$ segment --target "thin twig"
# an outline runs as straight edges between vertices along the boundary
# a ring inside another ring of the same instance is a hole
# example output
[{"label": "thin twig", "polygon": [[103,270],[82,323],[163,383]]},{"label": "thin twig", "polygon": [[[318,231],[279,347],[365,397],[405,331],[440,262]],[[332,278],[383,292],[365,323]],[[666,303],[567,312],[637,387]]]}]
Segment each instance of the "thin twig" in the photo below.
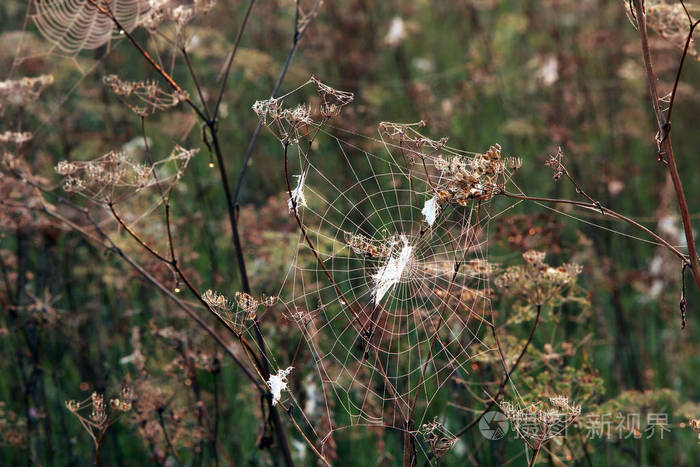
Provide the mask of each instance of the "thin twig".
[{"label": "thin twig", "polygon": [[534,197],[525,195],[521,195],[503,191],[499,194],[511,198],[526,200],[544,202],[558,204],[568,204],[594,210],[626,222],[640,230],[646,233],[666,247],[685,263],[689,262],[688,258],[674,246],[664,239],[652,231],[632,219],[603,206],[598,202],[586,202],[566,199],[552,198]]},{"label": "thin twig", "polygon": [[244,31],[255,1],[256,0],[250,0],[243,19],[238,31],[232,51],[230,53],[226,63],[224,75],[221,86],[211,119],[214,123],[217,119],[219,110],[227,84],[228,78],[232,64]]}]

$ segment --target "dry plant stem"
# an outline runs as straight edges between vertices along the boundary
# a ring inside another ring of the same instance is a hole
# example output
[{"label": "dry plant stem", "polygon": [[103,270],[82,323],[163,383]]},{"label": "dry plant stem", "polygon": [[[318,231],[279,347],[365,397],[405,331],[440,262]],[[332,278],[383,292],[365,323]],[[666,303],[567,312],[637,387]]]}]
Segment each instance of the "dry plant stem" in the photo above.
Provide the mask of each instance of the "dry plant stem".
[{"label": "dry plant stem", "polygon": [[168,263],[172,263],[172,261],[165,257],[160,254],[138,236],[121,218],[117,213],[114,207],[112,202],[108,202],[108,206],[112,213],[114,217],[118,222],[122,228],[144,248],[150,253],[157,258],[162,261]]},{"label": "dry plant stem", "polygon": [[[654,112],[660,137],[658,142],[669,169],[680,212],[689,253],[689,259],[691,270],[696,284],[700,290],[700,268],[687,203],[675,160],[671,140],[669,133],[670,123],[664,117],[660,106],[656,75],[653,68],[646,26],[646,17],[641,0],[633,0],[635,11],[635,16],[641,41],[642,51],[652,105]],[[687,52],[687,43],[680,66],[682,67],[683,61]],[[691,28],[690,35],[692,35],[694,28]],[[680,68],[677,77],[677,80],[680,76]]]},{"label": "dry plant stem", "polygon": [[[96,3],[96,0],[87,0],[103,14],[112,20],[115,24],[127,37],[151,66],[179,93],[185,93],[182,89],[174,80],[150,55],[121,25],[111,12]],[[200,118],[205,122],[212,131],[212,137],[214,141],[215,149],[219,163],[225,190],[227,195],[227,199],[230,200],[230,190],[228,186],[228,181],[225,175],[225,169],[223,166],[223,160],[214,123],[187,97],[186,101],[195,111]],[[242,255],[239,253],[240,249],[240,244],[233,211],[229,208],[229,216],[232,223],[234,235],[234,241],[239,258],[239,264],[242,274],[242,280],[245,289],[248,282]],[[194,74],[193,74],[198,90],[198,92],[202,92]],[[127,229],[128,232],[138,240],[133,231]],[[162,256],[156,253],[156,256],[163,260]],[[141,242],[144,247],[146,243]],[[154,251],[148,248],[154,254]],[[247,291],[249,294],[249,285]]]},{"label": "dry plant stem", "polygon": [[186,64],[189,72],[192,77],[199,97],[202,104],[203,110],[206,117],[207,121],[211,120],[211,115],[210,115],[206,100],[204,97],[202,89],[198,79],[194,70],[191,63],[189,56],[185,47],[182,47],[181,51],[183,55]]},{"label": "dry plant stem", "polygon": [[95,439],[95,448],[94,465],[97,466],[99,465],[100,449],[102,441],[104,434],[104,432],[100,432],[99,438]]},{"label": "dry plant stem", "polygon": [[177,460],[177,455],[171,443],[163,417],[161,409],[156,412],[158,413],[159,423],[162,430],[164,438],[166,442],[167,451]]},{"label": "dry plant stem", "polygon": [[529,467],[530,467],[534,466],[537,456],[539,453],[540,449],[540,445],[538,445],[534,450],[533,448],[533,453],[529,463],[528,466]]},{"label": "dry plant stem", "polygon": [[[219,380],[218,375],[220,372],[219,368],[213,371],[214,389],[213,388],[214,405],[214,430],[212,444],[213,453],[215,461],[215,466],[218,467],[219,465],[219,460],[217,444],[218,439],[219,427],[219,417],[220,417],[218,388],[219,384]],[[215,364],[218,365],[218,359],[219,358],[215,359]]]},{"label": "dry plant stem", "polygon": [[294,418],[292,414],[292,406],[286,411],[289,419],[292,424],[299,434],[304,440],[306,443],[323,463],[328,467],[332,467],[330,463],[318,450],[315,445],[311,442],[298,424]]},{"label": "dry plant stem", "polygon": [[[250,155],[256,139],[261,129],[261,123],[257,126],[247,150],[239,176],[234,196],[232,198],[217,132],[216,121],[232,63],[255,0],[251,0],[238,33],[233,49],[227,62],[224,78],[211,119],[206,122],[209,127],[226,198],[234,245],[244,293],[251,293],[237,222],[236,209],[241,185],[244,178]],[[268,394],[266,398],[271,417],[283,456],[287,465],[293,465],[289,449],[278,412]],[[278,92],[300,38],[307,26],[308,22],[300,32],[297,28],[299,12],[299,6],[297,2],[296,9],[293,43],[284,66],[273,91],[273,96]],[[254,320],[254,328],[256,339],[262,359],[262,371],[265,378],[269,378],[269,363],[261,330],[256,316]],[[321,5],[318,1],[315,8]]]},{"label": "dry plant stem", "polygon": [[411,421],[407,421],[403,433],[403,458],[402,467],[412,467],[416,465],[416,450],[414,441],[411,432],[413,427]]},{"label": "dry plant stem", "polygon": [[[225,79],[218,98],[212,119],[205,120],[210,132],[226,199],[234,246],[241,278],[242,288],[245,293],[251,293],[240,237],[237,225],[236,206],[231,193],[223,157],[219,141],[216,120],[219,107],[226,83]],[[272,403],[271,393],[265,392],[266,399],[271,418],[275,428],[275,432],[280,450],[287,466],[294,465],[279,414],[276,408]],[[270,375],[268,358],[257,316],[254,320],[254,330],[262,361],[261,369],[264,380],[268,379]],[[251,0],[238,35],[237,40],[228,62],[226,76],[231,65],[246,23],[253,5]]]}]

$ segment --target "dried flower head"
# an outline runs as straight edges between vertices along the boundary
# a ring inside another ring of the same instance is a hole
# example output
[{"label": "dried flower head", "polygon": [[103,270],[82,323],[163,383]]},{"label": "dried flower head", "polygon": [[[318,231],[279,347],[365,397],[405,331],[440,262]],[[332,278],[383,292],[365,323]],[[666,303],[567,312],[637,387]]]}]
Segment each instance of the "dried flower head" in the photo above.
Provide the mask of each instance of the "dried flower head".
[{"label": "dried flower head", "polygon": [[250,319],[255,319],[257,314],[257,309],[261,306],[268,308],[272,307],[277,303],[278,297],[274,296],[269,296],[263,295],[259,300],[249,294],[241,292],[236,292],[235,299],[238,307],[248,315]]},{"label": "dried flower head", "polygon": [[523,158],[510,156],[511,157],[508,157],[504,158],[504,162],[507,169],[515,171],[521,168],[523,163],[522,159]]},{"label": "dried flower head", "polygon": [[[664,0],[646,0],[644,4],[646,17],[647,26],[655,31],[663,38],[680,49],[684,49],[690,30],[690,22],[683,5],[679,2]],[[687,51],[688,55],[698,58],[698,50],[694,38],[691,38]],[[632,23],[636,26],[636,21],[634,21],[634,12],[630,10],[632,3],[627,0],[624,0],[628,15]],[[693,5],[686,1],[686,6],[692,10]]]},{"label": "dried flower head", "polygon": [[582,270],[580,265],[566,263],[558,267],[549,266],[544,261],[546,253],[538,251],[530,250],[523,253],[524,265],[513,266],[506,269],[495,281],[496,285],[534,305],[542,305],[549,301],[564,287],[574,282]]},{"label": "dried flower head", "polygon": [[323,83],[314,77],[312,76],[309,81],[314,85],[321,100],[321,114],[325,117],[331,117],[339,115],[343,107],[354,101],[354,94],[351,92],[337,90]]},{"label": "dried flower head", "polygon": [[420,428],[420,432],[423,438],[430,448],[430,450],[435,458],[438,459],[451,450],[457,441],[457,437],[450,433],[443,425],[438,422],[436,417],[433,421],[423,424]]},{"label": "dried flower head", "polygon": [[182,34],[184,27],[188,25],[196,16],[205,14],[212,10],[216,3],[216,0],[195,0],[184,3],[176,0],[148,0],[149,9],[140,19],[139,24],[147,29],[153,34],[157,33],[162,24],[166,22],[172,22],[175,26],[179,40],[177,44],[182,45]]},{"label": "dried flower head", "polygon": [[282,105],[282,99],[271,98],[266,100],[256,101],[252,107],[253,110],[262,124],[267,126],[281,141],[297,141],[303,137],[307,137],[318,124],[311,118],[311,107],[307,104],[300,104],[292,108],[284,108]]},{"label": "dried flower head", "polygon": [[351,248],[354,253],[374,258],[380,258],[387,257],[391,251],[391,241],[376,241],[361,234],[356,234],[346,231],[344,234],[344,239],[347,245]]},{"label": "dried flower head", "polygon": [[547,441],[562,434],[574,421],[581,414],[581,406],[570,403],[568,397],[556,396],[549,399],[548,407],[543,403],[527,404],[523,405],[504,402],[498,406],[521,438],[532,447],[538,447]]},{"label": "dried flower head", "polygon": [[439,156],[434,159],[434,165],[441,173],[441,181],[438,191],[439,199],[445,202],[452,202],[465,207],[469,201],[476,200],[481,201],[488,200],[503,190],[506,178],[506,167],[501,157],[501,146],[497,144],[490,147],[486,153],[477,155],[472,158],[461,156],[454,156],[448,161]]},{"label": "dried flower head", "polygon": [[242,292],[235,292],[235,298],[236,302],[239,308],[242,310],[253,320],[256,316],[257,310],[261,303],[254,297],[249,294]]},{"label": "dried flower head", "polygon": [[22,107],[36,100],[45,89],[55,81],[53,75],[42,75],[34,78],[25,77],[20,79],[0,81],[0,111],[7,106]]},{"label": "dried flower head", "polygon": [[433,159],[436,153],[446,145],[448,138],[444,137],[438,140],[433,140],[422,135],[417,129],[427,126],[424,120],[417,122],[411,123],[379,122],[378,131],[382,139],[386,138],[399,148],[409,161],[413,161],[416,157],[420,159]]},{"label": "dried flower head", "polygon": [[249,294],[241,292],[236,292],[233,301],[217,292],[210,289],[202,294],[202,298],[213,311],[234,331],[240,335],[245,329],[246,320],[254,320],[257,315],[257,311],[259,307],[269,308],[275,305],[279,297],[273,296],[262,295],[260,299],[254,297]]},{"label": "dried flower head", "polygon": [[560,146],[555,155],[549,155],[545,165],[553,170],[553,177],[555,181],[560,179],[567,171],[563,163],[564,156]]},{"label": "dried flower head", "polygon": [[31,140],[33,136],[31,132],[17,132],[7,131],[0,134],[0,144],[13,144],[18,146],[23,144]]},{"label": "dried flower head", "polygon": [[103,83],[112,89],[112,90],[128,108],[138,115],[145,118],[159,111],[168,109],[177,105],[181,102],[188,100],[190,96],[184,91],[175,91],[169,92],[162,90],[154,81],[138,81],[134,82],[126,81],[122,81],[117,75],[110,75],[103,78]]},{"label": "dried flower head", "polygon": [[244,330],[246,318],[247,318],[246,314],[236,309],[234,303],[223,295],[210,289],[202,294],[202,298],[209,306],[229,327],[231,329],[238,334],[241,334]]},{"label": "dried flower head", "polygon": [[279,119],[283,110],[281,99],[271,98],[264,100],[258,100],[253,104],[252,109],[258,117],[261,123],[265,125]]},{"label": "dried flower head", "polygon": [[118,420],[121,415],[132,408],[133,395],[128,386],[124,386],[120,393],[121,398],[111,399],[108,406],[105,400],[104,395],[95,391],[86,399],[79,402],[74,400],[66,401],[65,403],[68,410],[77,417],[83,427],[90,436],[96,446],[98,446],[105,431]]},{"label": "dried flower head", "polygon": [[184,171],[192,157],[197,153],[198,149],[189,150],[176,145],[169,156],[152,164],[141,163],[134,161],[132,157],[121,151],[112,151],[92,161],[60,161],[55,168],[56,173],[64,176],[64,190],[80,194],[94,201],[102,203],[116,203],[158,183],[171,187],[184,175]]}]

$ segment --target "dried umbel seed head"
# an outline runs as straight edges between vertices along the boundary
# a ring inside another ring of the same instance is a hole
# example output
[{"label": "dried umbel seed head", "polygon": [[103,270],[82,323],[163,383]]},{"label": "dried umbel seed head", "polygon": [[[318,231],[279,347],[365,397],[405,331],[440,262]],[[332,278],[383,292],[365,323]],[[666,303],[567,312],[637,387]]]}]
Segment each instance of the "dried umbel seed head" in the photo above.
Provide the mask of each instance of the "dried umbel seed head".
[{"label": "dried umbel seed head", "polygon": [[388,256],[391,251],[390,242],[377,242],[368,238],[361,234],[355,234],[348,232],[344,232],[344,239],[347,245],[351,248],[354,253],[375,258],[382,258]]},{"label": "dried umbel seed head", "polygon": [[306,125],[310,125],[315,122],[311,119],[311,110],[309,105],[301,104],[291,109],[286,109],[282,111],[282,117],[286,120],[291,124],[297,126]]},{"label": "dried umbel seed head", "polygon": [[558,267],[549,266],[544,262],[546,254],[540,251],[530,250],[523,254],[524,265],[508,267],[495,281],[496,285],[517,296],[534,305],[542,305],[550,300],[566,286],[573,283],[582,270],[581,265],[566,263]]},{"label": "dried umbel seed head", "polygon": [[437,188],[438,195],[441,202],[453,202],[465,207],[472,200],[483,201],[488,200],[503,190],[506,178],[506,167],[502,159],[500,145],[494,144],[485,154],[478,154],[473,157],[455,156],[446,161],[442,156],[437,156],[432,159],[435,168],[441,172],[442,183]]},{"label": "dried umbel seed head", "polygon": [[104,395],[95,391],[86,399],[80,402],[72,400],[66,402],[66,407],[71,413],[77,417],[83,427],[92,439],[97,447],[105,431],[125,412],[131,410],[134,397],[129,387],[126,385],[121,389],[119,398],[113,398],[109,400],[109,406],[106,404]]},{"label": "dried umbel seed head", "polygon": [[33,136],[31,132],[15,132],[7,131],[0,134],[0,143],[19,145],[21,145],[31,140]]},{"label": "dried umbel seed head", "polygon": [[107,415],[106,408],[104,400],[104,395],[96,392],[93,392],[91,396],[92,409],[90,414],[90,418],[94,423],[98,425],[102,425],[107,419]]},{"label": "dried umbel seed head", "polygon": [[437,459],[443,456],[452,449],[458,439],[446,430],[444,426],[438,422],[436,417],[433,421],[423,424],[420,428],[420,432],[423,438],[428,444],[433,455]]},{"label": "dried umbel seed head", "polygon": [[692,430],[698,434],[698,439],[700,439],[700,420],[696,419],[691,419],[689,422],[689,426]]},{"label": "dried umbel seed head", "polygon": [[267,308],[269,308],[275,305],[279,299],[277,296],[269,296],[263,295],[261,298],[261,305]]},{"label": "dried umbel seed head", "polygon": [[5,106],[22,107],[36,100],[43,91],[47,87],[53,83],[54,79],[53,75],[42,75],[37,77],[31,78],[26,77],[21,79],[0,81],[0,112]]},{"label": "dried umbel seed head", "polygon": [[545,163],[545,165],[553,170],[553,177],[555,181],[560,179],[559,178],[567,172],[565,167],[563,163],[563,158],[564,156],[560,146],[555,155],[550,155]]},{"label": "dried umbel seed head", "polygon": [[153,34],[157,33],[160,26],[165,22],[173,22],[180,37],[183,28],[193,20],[196,16],[208,13],[216,5],[216,0],[195,0],[184,2],[169,0],[148,0],[149,9],[140,19],[139,24],[148,30]]},{"label": "dried umbel seed head", "polygon": [[[100,203],[115,203],[127,197],[159,183],[169,188],[175,184],[184,174],[184,170],[188,165],[191,158],[197,153],[199,149],[189,150],[176,145],[169,156],[156,162],[152,165],[138,162],[129,155],[121,151],[112,151],[99,158],[89,161],[61,161],[54,167],[57,173],[64,176],[64,190],[80,194]],[[161,167],[165,169],[158,172]]]},{"label": "dried umbel seed head", "polygon": [[535,403],[522,405],[504,402],[498,406],[521,438],[529,444],[538,445],[560,435],[581,414],[581,406],[570,403],[568,398],[563,396],[556,396],[549,399],[549,408],[546,403]]},{"label": "dried umbel seed head", "polygon": [[265,125],[276,135],[279,140],[284,142],[297,141],[301,138],[309,135],[314,128],[317,128],[318,123],[313,120],[311,116],[311,107],[304,103],[292,108],[284,108],[282,104],[282,98],[271,98],[266,100],[256,101],[252,107],[258,118],[261,124]]},{"label": "dried umbel seed head", "polygon": [[521,168],[523,163],[522,158],[518,157],[514,157],[510,157],[504,158],[504,162],[507,169],[512,170],[517,170]]},{"label": "dried umbel seed head", "polygon": [[[662,37],[678,48],[685,49],[685,44],[687,40],[690,29],[689,19],[684,7],[680,2],[664,0],[645,0],[644,7],[647,27],[653,29]],[[698,51],[695,45],[695,41],[692,37],[687,50],[688,55],[698,57]],[[628,15],[635,27],[634,12],[630,10],[632,3],[625,0]],[[697,7],[697,5],[691,5],[689,1],[685,3],[692,13],[693,6]]]},{"label": "dried umbel seed head", "polygon": [[131,410],[134,397],[133,392],[129,385],[124,385],[121,390],[119,398],[114,398],[110,400],[110,407],[115,410],[122,412],[126,412]]},{"label": "dried umbel seed head", "polygon": [[280,119],[286,122],[283,132],[286,137],[290,137],[296,141],[309,135],[316,126],[317,124],[311,117],[311,109],[309,105],[301,104],[293,108],[281,110]]},{"label": "dried umbel seed head", "polygon": [[438,191],[438,200],[440,204],[445,204],[449,202],[453,198],[453,194],[449,191],[444,189]]},{"label": "dried umbel seed head", "polygon": [[202,295],[202,299],[212,308],[223,310],[229,310],[232,306],[229,300],[224,296],[213,290],[209,289]]},{"label": "dried umbel seed head", "polygon": [[72,412],[77,412],[81,408],[79,402],[74,400],[69,400],[65,402],[65,404],[67,409]]},{"label": "dried umbel seed head", "polygon": [[236,302],[239,308],[244,311],[248,315],[250,319],[255,319],[256,317],[257,310],[260,305],[260,301],[254,297],[247,293],[241,292],[235,292],[235,298]]},{"label": "dried umbel seed head", "polygon": [[[550,398],[550,402],[553,407],[558,409],[567,411],[571,409],[571,405],[568,397],[559,395],[560,396],[555,396]],[[579,414],[580,412],[580,406],[579,408]]]},{"label": "dried umbel seed head", "polygon": [[331,117],[339,115],[343,107],[344,107],[354,100],[354,94],[351,92],[341,91],[328,86],[312,76],[309,81],[314,85],[321,100],[321,105],[320,112],[325,117]]},{"label": "dried umbel seed head", "polygon": [[278,300],[278,296],[269,296],[263,295],[259,300],[249,294],[241,292],[236,292],[234,298],[235,301],[231,301],[223,295],[213,290],[207,290],[201,297],[207,304],[231,329],[240,334],[243,330],[246,319],[255,319],[257,315],[257,311],[260,306],[267,308],[274,306]]},{"label": "dried umbel seed head", "polygon": [[527,250],[522,256],[526,263],[534,267],[539,269],[544,267],[544,260],[546,256],[545,252],[533,250]]},{"label": "dried umbel seed head", "polygon": [[110,75],[103,78],[103,83],[107,86],[111,88],[113,92],[119,96],[122,101],[128,108],[141,117],[147,117],[155,113],[175,106],[184,101],[188,100],[190,96],[184,91],[174,91],[170,92],[162,90],[154,81],[138,81],[134,82],[126,81],[122,81],[117,75]]},{"label": "dried umbel seed head", "polygon": [[253,110],[256,114],[263,125],[267,125],[279,119],[283,110],[281,100],[274,98],[263,100],[259,100],[254,103],[252,107]]}]

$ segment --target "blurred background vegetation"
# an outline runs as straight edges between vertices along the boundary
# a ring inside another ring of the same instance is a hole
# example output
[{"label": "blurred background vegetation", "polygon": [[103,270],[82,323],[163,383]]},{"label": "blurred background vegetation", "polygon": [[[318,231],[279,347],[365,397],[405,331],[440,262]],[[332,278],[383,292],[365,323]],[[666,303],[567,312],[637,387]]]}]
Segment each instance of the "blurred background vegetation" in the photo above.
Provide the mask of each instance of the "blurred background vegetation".
[{"label": "blurred background vegetation", "polygon": [[[685,242],[667,169],[657,160],[654,125],[637,34],[621,0],[467,0],[458,2],[327,0],[303,37],[281,88],[284,93],[314,76],[357,97],[344,113],[341,127],[374,137],[378,121],[426,121],[426,133],[437,139],[447,135],[451,146],[481,152],[495,142],[524,161],[514,180],[529,196],[576,197],[573,187],[554,180],[543,162],[561,146],[570,172],[595,200],[636,220],[679,246]],[[6,211],[0,219],[1,301],[0,464],[90,465],[93,445],[63,401],[87,398],[95,390],[115,398],[123,381],[151,399],[145,413],[125,415],[107,431],[101,455],[102,465],[267,465],[273,461],[268,451],[260,450],[260,397],[235,366],[183,314],[114,255],[40,215]],[[697,310],[700,296],[688,276],[688,326],[680,330],[681,264],[663,248],[639,240],[640,233],[603,215],[523,202],[489,224],[489,259],[514,265],[526,249],[546,250],[551,264],[575,260],[585,268],[571,300],[562,300],[539,330],[517,384],[525,394],[544,394],[551,386],[582,404],[583,414],[641,412],[643,430],[646,413],[667,413],[670,430],[662,436],[600,439],[557,446],[538,461],[560,465],[697,465],[700,461],[698,437],[686,424],[700,415],[699,367]],[[114,73],[127,80],[160,79],[125,38],[70,58],[51,51],[27,14],[34,11],[27,1],[7,0],[0,3],[0,79],[52,73],[55,80],[38,101],[20,112],[5,109],[1,131],[23,127],[35,135],[22,154],[48,188],[65,197],[53,168],[59,160],[89,160],[115,149],[140,145],[141,123],[102,83],[102,77]],[[154,154],[168,154],[174,144],[201,149],[174,190],[172,206],[182,265],[203,289],[240,291],[240,281],[220,182],[193,112],[182,104],[145,121]],[[295,3],[289,0],[257,1],[234,62],[218,126],[231,181],[236,178],[257,120],[250,105],[269,96],[286,58],[294,30]],[[277,294],[299,239],[293,217],[287,212],[281,147],[276,139],[263,132],[255,147],[241,193],[239,223],[253,291]],[[218,92],[223,67],[248,2],[218,0],[214,9],[188,26],[189,55],[208,100]],[[693,221],[698,222],[697,150],[700,64],[690,55],[679,87],[673,122],[674,147]],[[336,432],[332,449],[338,465],[399,465],[402,439],[391,431],[356,428]],[[526,465],[521,442],[511,436],[488,442],[474,429],[461,438],[440,464]],[[300,332],[274,308],[261,316],[261,327],[272,352],[282,363],[293,359]],[[652,52],[663,92],[670,92],[681,51],[678,45],[651,31]],[[440,415],[448,431],[457,432],[484,406],[455,381],[444,397],[464,402]],[[197,94],[183,62],[162,38],[137,28],[133,34],[166,64],[176,63],[172,75],[193,97]],[[121,246],[172,289],[182,287],[163,265],[143,254],[129,237],[117,233]],[[300,465],[315,465],[315,457],[295,431],[288,429],[293,455]],[[497,320],[531,312],[504,298],[493,305]],[[161,221],[155,216],[139,226],[145,236],[164,249]],[[526,339],[529,327],[510,323],[514,341]],[[321,145],[316,157],[332,159],[334,145]],[[18,194],[5,176],[0,182],[8,199]],[[292,379],[302,394],[306,370]],[[496,199],[490,208],[496,213],[509,204]],[[489,368],[473,372],[489,379]],[[586,435],[581,423],[570,429]],[[171,432],[167,443],[161,426]]]}]

